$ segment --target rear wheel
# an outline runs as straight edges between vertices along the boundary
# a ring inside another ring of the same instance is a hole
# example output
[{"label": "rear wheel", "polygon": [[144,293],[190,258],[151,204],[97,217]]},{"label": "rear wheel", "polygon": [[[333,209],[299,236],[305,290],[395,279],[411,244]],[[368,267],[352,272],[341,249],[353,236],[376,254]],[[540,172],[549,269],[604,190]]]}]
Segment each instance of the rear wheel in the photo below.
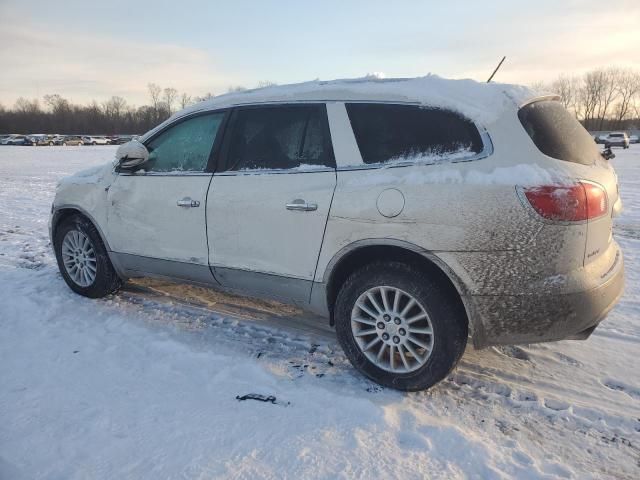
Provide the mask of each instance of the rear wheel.
[{"label": "rear wheel", "polygon": [[117,275],[109,258],[105,247],[94,225],[85,217],[78,214],[66,218],[56,229],[54,240],[54,248],[59,269],[67,285],[78,294],[92,298],[99,298],[115,292],[120,288],[122,282]]},{"label": "rear wheel", "polygon": [[458,299],[423,272],[401,262],[386,262],[367,265],[356,271],[347,279],[339,292],[334,311],[338,338],[347,356],[356,369],[376,382],[388,387],[409,391],[426,389],[443,379],[455,366],[465,349],[468,331],[465,313]]}]

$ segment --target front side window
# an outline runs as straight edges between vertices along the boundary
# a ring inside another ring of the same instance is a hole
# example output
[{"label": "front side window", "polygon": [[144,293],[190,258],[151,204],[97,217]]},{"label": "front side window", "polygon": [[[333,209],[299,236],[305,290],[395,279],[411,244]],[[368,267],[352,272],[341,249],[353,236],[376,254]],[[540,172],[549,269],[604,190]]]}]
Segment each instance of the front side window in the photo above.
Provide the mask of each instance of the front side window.
[{"label": "front side window", "polygon": [[216,136],[225,113],[213,113],[198,116],[184,120],[164,131],[147,143],[146,146],[149,151],[149,160],[144,170],[155,172],[201,172],[206,169]]},{"label": "front side window", "polygon": [[472,122],[452,111],[409,105],[384,104],[348,103],[345,104],[363,162],[367,164],[377,164],[398,161],[417,161],[429,163],[436,163],[443,160],[453,160],[467,158],[481,152],[483,148],[482,140],[477,128]]},{"label": "front side window", "polygon": [[299,106],[275,106],[247,108],[236,110],[232,124],[232,131],[226,151],[227,171],[288,169],[311,169],[335,166],[327,135],[326,112],[322,105],[301,105]]}]

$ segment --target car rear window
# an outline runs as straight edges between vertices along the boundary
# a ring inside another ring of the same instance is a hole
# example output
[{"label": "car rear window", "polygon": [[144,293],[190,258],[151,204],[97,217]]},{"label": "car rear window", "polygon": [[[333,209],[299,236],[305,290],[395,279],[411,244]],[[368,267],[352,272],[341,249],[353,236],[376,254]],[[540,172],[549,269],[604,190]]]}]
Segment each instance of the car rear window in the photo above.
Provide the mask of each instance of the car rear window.
[{"label": "car rear window", "polygon": [[454,160],[467,158],[481,152],[483,148],[482,140],[477,128],[471,121],[452,111],[409,105],[352,103],[347,103],[346,107],[358,146],[364,163],[371,164],[399,161],[425,161],[432,164],[442,159]]},{"label": "car rear window", "polygon": [[556,159],[588,165],[593,164],[600,154],[599,150],[592,137],[571,113],[566,110],[560,102],[543,100],[531,103],[526,105],[519,110],[518,116],[524,128],[536,146],[543,154]]}]

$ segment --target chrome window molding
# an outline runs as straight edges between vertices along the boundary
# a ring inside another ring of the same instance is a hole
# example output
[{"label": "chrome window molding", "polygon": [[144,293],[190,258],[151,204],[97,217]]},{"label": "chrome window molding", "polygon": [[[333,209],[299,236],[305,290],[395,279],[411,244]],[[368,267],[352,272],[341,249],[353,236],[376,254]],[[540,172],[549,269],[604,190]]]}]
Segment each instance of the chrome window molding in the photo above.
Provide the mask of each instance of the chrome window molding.
[{"label": "chrome window molding", "polygon": [[214,173],[214,176],[235,176],[258,175],[285,174],[301,174],[335,172],[336,168],[331,167],[315,168],[306,170],[293,168],[291,169],[272,169],[254,170],[232,171],[218,172]]},{"label": "chrome window molding", "polygon": [[182,172],[178,173],[172,172],[153,172],[155,171],[141,173],[139,172],[129,172],[123,171],[119,172],[114,170],[114,173],[121,176],[140,177],[174,177],[197,176],[211,176],[213,172],[200,172],[202,171],[194,172]]}]

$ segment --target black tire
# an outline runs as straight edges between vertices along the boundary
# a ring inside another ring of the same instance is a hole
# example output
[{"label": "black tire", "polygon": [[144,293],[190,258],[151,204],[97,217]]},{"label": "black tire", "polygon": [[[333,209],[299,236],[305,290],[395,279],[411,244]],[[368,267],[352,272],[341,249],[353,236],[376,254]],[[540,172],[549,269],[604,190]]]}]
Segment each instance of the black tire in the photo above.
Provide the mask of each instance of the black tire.
[{"label": "black tire", "polygon": [[[366,265],[350,275],[340,289],[334,308],[334,316],[338,339],[347,357],[355,368],[369,378],[384,386],[404,391],[415,391],[427,389],[445,378],[458,362],[465,350],[468,334],[468,328],[466,315],[460,301],[447,289],[437,283],[424,272],[401,262],[380,262]],[[425,364],[416,370],[408,373],[394,373],[378,367],[363,354],[354,337],[351,325],[351,312],[356,301],[360,295],[369,289],[378,286],[389,286],[401,289],[414,297],[428,313],[433,329],[433,349]]]},{"label": "black tire", "polygon": [[[109,258],[103,242],[95,226],[85,217],[79,214],[76,214],[63,219],[56,229],[54,237],[54,249],[59,269],[67,285],[75,292],[81,295],[91,298],[99,298],[114,293],[121,287],[122,283],[115,270]],[[84,234],[91,242],[96,256],[96,276],[94,281],[91,285],[84,287],[76,283],[69,275],[62,261],[62,243],[65,236],[70,230],[77,230]]]}]

